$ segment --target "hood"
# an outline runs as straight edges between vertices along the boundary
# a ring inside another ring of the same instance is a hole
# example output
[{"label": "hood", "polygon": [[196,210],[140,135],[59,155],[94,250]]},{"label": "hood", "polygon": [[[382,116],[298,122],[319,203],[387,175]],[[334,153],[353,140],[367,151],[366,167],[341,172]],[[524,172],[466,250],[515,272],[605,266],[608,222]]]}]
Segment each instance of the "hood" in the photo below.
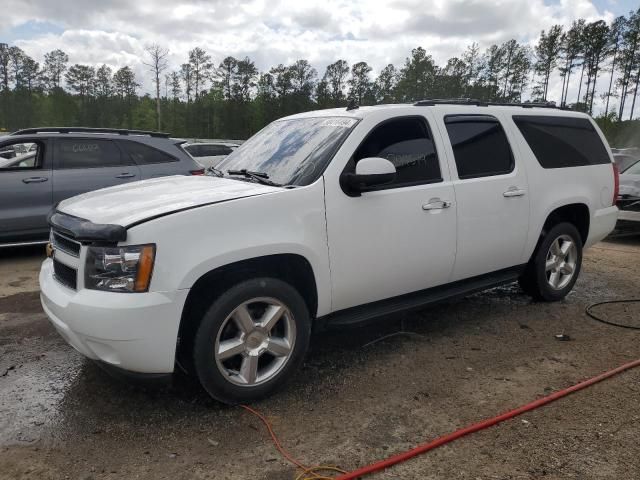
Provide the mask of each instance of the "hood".
[{"label": "hood", "polygon": [[57,211],[88,220],[95,224],[112,224],[127,227],[148,219],[195,207],[247,197],[276,192],[283,189],[250,182],[207,176],[171,176],[135,182],[85,193],[60,202]]}]

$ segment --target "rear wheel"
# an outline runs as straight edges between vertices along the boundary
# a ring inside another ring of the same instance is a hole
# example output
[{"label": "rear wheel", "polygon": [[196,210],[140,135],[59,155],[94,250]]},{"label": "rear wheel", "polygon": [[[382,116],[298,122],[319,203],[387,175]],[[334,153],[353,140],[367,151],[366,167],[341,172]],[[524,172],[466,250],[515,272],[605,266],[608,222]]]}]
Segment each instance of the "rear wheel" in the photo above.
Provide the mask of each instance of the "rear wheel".
[{"label": "rear wheel", "polygon": [[295,372],[302,362],[309,344],[310,330],[310,318],[305,302],[298,292],[289,284],[273,278],[260,278],[246,281],[232,287],[215,300],[203,318],[195,338],[194,359],[196,370],[201,383],[211,396],[225,403],[249,402],[267,396],[280,386]]},{"label": "rear wheel", "polygon": [[579,233],[574,225],[569,223],[560,223],[551,228],[545,235],[533,256],[520,280],[520,284],[525,292],[537,299],[547,301],[556,301],[565,297],[572,289],[579,275],[582,259],[582,241]]}]

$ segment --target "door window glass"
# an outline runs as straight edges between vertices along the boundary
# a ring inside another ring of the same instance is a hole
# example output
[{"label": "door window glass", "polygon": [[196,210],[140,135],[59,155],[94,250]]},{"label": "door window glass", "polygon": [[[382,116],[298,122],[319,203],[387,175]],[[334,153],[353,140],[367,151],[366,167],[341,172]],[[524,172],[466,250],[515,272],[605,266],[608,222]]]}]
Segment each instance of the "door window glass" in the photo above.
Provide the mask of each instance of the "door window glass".
[{"label": "door window glass", "polygon": [[509,173],[514,169],[514,163],[513,156],[505,133],[499,121],[494,117],[482,115],[451,115],[445,117],[445,124],[452,147],[459,178],[465,179],[498,175]]},{"label": "door window glass", "polygon": [[56,139],[56,146],[54,154],[58,163],[58,168],[65,169],[84,168],[107,167],[121,166],[123,164],[120,151],[113,141],[88,138],[78,138],[76,139]]},{"label": "door window glass", "polygon": [[442,181],[438,159],[432,135],[424,119],[415,117],[395,119],[385,122],[374,129],[357,149],[353,158],[355,163],[364,158],[371,157],[382,157],[393,163],[396,169],[396,179],[391,183],[376,189],[383,189]]},{"label": "door window glass", "polygon": [[43,149],[39,143],[31,142],[15,142],[17,143],[6,144],[0,147],[0,169],[5,170],[35,169],[41,167],[41,160]]}]

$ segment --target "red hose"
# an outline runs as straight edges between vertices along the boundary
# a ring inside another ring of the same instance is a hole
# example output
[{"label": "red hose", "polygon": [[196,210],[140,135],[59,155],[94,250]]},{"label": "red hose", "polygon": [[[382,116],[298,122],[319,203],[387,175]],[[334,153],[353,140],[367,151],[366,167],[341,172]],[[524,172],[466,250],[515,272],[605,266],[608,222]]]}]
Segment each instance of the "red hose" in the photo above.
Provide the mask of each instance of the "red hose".
[{"label": "red hose", "polygon": [[553,393],[547,396],[497,416],[474,424],[445,435],[407,451],[339,476],[336,480],[350,480],[379,471],[423,453],[434,449],[467,435],[487,428],[552,402],[563,397],[592,385],[626,370],[640,366],[640,358],[592,378],[562,390]]}]

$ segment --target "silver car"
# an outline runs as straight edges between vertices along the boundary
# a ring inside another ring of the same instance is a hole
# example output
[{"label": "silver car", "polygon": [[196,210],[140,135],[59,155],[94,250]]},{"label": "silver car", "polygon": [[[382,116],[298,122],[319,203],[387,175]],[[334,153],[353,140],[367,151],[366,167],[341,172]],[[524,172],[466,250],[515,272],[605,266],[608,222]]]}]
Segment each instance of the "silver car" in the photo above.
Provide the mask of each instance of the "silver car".
[{"label": "silver car", "polygon": [[34,243],[45,243],[48,238],[47,216],[52,207],[62,200],[85,192],[144,179],[173,175],[204,175],[204,169],[180,147],[184,141],[170,138],[168,134],[129,130],[74,128],[41,128],[22,130],[0,138],[0,247]]}]

